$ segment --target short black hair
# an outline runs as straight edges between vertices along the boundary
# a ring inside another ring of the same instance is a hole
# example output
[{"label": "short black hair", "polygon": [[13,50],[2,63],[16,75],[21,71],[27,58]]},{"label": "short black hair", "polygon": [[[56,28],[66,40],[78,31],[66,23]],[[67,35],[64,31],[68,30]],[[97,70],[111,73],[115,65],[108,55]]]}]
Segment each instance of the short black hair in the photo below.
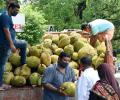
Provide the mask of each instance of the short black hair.
[{"label": "short black hair", "polygon": [[10,3],[8,7],[9,10],[10,6],[13,10],[15,8],[20,8],[20,5],[19,4],[14,2],[15,3]]},{"label": "short black hair", "polygon": [[65,57],[69,57],[70,59],[70,55],[64,52],[61,52],[59,56],[59,58],[63,59],[61,58]]},{"label": "short black hair", "polygon": [[81,26],[81,30],[84,30],[85,29],[89,26],[88,23],[83,23]]},{"label": "short black hair", "polygon": [[90,56],[85,56],[81,58],[80,61],[83,65],[92,65],[92,60]]}]

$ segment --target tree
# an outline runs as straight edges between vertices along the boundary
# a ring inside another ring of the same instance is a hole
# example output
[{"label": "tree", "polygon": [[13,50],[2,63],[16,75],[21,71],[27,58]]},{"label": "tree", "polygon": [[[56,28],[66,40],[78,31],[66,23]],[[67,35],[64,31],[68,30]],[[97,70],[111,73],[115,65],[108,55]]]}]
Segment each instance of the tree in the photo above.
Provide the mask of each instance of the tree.
[{"label": "tree", "polygon": [[45,21],[44,17],[44,13],[41,11],[38,12],[38,10],[31,7],[33,6],[30,5],[26,5],[22,7],[21,8],[21,12],[25,14],[26,20],[26,24],[24,28],[24,32],[23,33],[19,33],[17,34],[18,38],[21,38],[27,40],[29,44],[33,45],[38,43],[40,42],[40,38],[41,38],[44,32],[45,26],[46,19]]}]

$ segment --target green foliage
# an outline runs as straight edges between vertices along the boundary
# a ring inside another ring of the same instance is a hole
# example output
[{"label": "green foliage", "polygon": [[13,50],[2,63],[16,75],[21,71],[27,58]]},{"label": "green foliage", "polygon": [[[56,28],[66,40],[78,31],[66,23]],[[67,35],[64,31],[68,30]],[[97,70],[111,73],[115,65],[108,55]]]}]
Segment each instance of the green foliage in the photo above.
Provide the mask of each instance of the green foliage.
[{"label": "green foliage", "polygon": [[6,1],[2,0],[0,2],[0,13],[5,7],[5,2]]},{"label": "green foliage", "polygon": [[38,9],[42,9],[45,13],[46,14],[45,17],[47,21],[48,19],[48,23],[46,24],[54,24],[57,28],[57,30],[62,30],[66,28],[79,28],[80,24],[79,26],[79,21],[78,17],[75,16],[74,10],[75,2],[76,4],[77,0],[39,0],[39,4],[37,1],[37,5],[35,2],[35,6],[39,6],[40,8]]},{"label": "green foliage", "polygon": [[44,18],[44,13],[41,11],[38,12],[38,10],[33,8],[31,7],[33,6],[27,5],[29,6],[25,6],[21,7],[21,12],[25,14],[26,20],[26,24],[24,28],[24,32],[22,33],[17,34],[18,38],[21,38],[27,40],[29,44],[33,45],[34,44],[38,43],[40,38],[41,38],[44,32],[44,29],[46,20]]}]

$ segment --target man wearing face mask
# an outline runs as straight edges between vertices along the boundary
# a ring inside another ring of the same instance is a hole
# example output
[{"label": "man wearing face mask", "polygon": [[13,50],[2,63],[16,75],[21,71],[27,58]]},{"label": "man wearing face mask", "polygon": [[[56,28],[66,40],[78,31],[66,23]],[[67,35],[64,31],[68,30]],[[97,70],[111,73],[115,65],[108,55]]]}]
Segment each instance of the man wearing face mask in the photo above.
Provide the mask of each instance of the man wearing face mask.
[{"label": "man wearing face mask", "polygon": [[10,17],[15,16],[18,14],[20,8],[19,4],[15,3],[10,3],[8,7],[7,11],[3,12],[1,16],[0,17],[0,90],[3,90],[8,88],[8,86],[3,84],[2,79],[3,74],[4,72],[4,68],[9,56],[11,51],[14,53],[18,52],[17,51],[16,47],[17,48],[21,49],[20,50],[21,61],[21,65],[22,65],[26,63],[26,48],[27,44],[26,41],[22,40],[20,40],[16,39],[16,34],[14,29],[13,26],[12,18]]},{"label": "man wearing face mask", "polygon": [[43,100],[69,100],[69,96],[63,92],[64,91],[60,89],[61,84],[65,82],[74,82],[75,80],[75,74],[73,70],[69,65],[70,57],[71,56],[63,52],[61,52],[60,56],[59,54],[58,62],[49,66],[45,71],[43,75],[42,83],[44,87],[44,89]]}]

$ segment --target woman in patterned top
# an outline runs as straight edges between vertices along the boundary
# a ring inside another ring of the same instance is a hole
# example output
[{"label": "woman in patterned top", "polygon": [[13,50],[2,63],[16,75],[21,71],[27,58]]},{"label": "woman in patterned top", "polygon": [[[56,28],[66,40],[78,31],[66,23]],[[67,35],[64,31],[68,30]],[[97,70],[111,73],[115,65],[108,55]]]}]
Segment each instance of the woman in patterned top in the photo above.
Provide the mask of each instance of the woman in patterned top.
[{"label": "woman in patterned top", "polygon": [[97,71],[98,69],[98,75],[99,73],[100,80],[95,83],[97,84],[95,84],[90,92],[90,96],[89,100],[120,100],[120,89],[118,83],[115,78],[112,72],[109,67],[109,64],[105,63],[104,63],[100,65],[99,64]]}]

